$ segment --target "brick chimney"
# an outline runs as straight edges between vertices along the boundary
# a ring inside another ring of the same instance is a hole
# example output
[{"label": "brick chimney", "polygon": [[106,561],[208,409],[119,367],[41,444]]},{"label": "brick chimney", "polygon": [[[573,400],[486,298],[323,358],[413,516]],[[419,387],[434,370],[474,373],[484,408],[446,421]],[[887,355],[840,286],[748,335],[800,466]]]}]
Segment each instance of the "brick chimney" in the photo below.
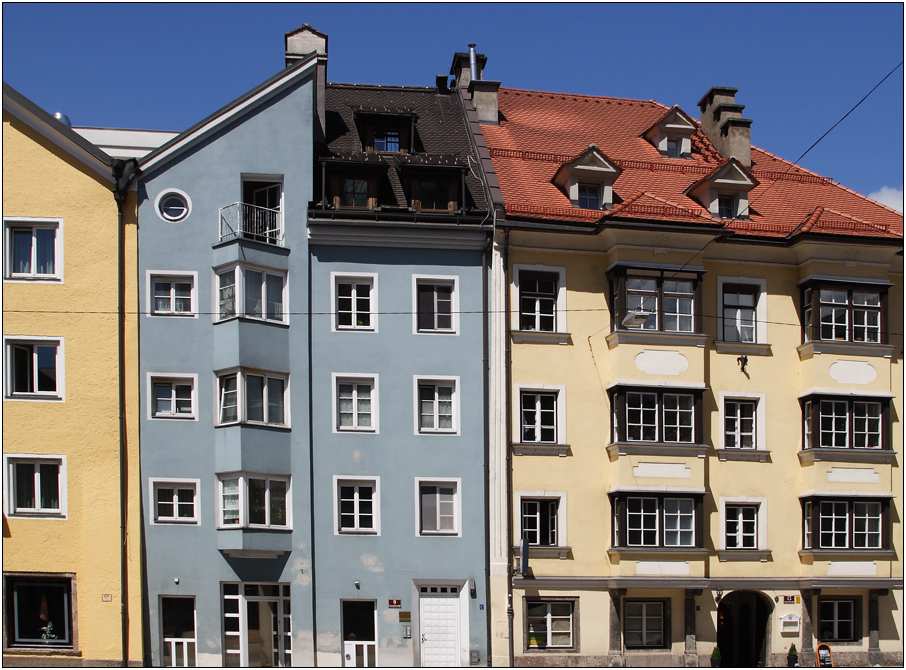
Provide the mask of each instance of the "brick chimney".
[{"label": "brick chimney", "polygon": [[320,138],[315,138],[316,145],[323,141],[326,136],[326,122],[325,107],[328,36],[312,27],[307,23],[285,35],[285,62],[287,67],[314,52],[318,53],[315,74],[315,110],[318,123],[316,128],[320,130]]},{"label": "brick chimney", "polygon": [[[454,75],[455,85],[458,89],[467,89],[479,118],[480,123],[488,125],[499,125],[498,116],[498,91],[501,82],[495,81],[483,80],[482,76],[487,60],[486,56],[475,53],[474,45],[470,45],[470,52],[457,52],[454,57],[449,74]],[[471,73],[474,67],[475,73]]]},{"label": "brick chimney", "polygon": [[753,120],[742,118],[742,110],[746,107],[736,103],[735,98],[738,89],[727,87],[712,87],[698,103],[701,110],[701,124],[702,130],[724,159],[729,159],[732,155],[747,168],[751,168],[751,138],[750,127]]}]

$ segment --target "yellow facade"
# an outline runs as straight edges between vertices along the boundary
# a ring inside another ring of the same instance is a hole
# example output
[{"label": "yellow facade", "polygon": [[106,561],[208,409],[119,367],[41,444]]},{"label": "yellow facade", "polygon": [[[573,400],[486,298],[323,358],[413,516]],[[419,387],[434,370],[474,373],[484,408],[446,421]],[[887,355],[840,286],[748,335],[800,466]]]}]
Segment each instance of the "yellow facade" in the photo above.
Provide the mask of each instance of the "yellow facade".
[{"label": "yellow facade", "polygon": [[[605,230],[596,234],[572,234],[548,228],[547,232],[514,229],[497,237],[499,254],[506,259],[510,352],[509,406],[512,491],[511,513],[513,556],[525,523],[521,499],[559,499],[557,549],[530,548],[530,575],[514,577],[512,646],[518,665],[562,665],[581,661],[605,665],[705,665],[717,641],[719,601],[732,595],[736,615],[749,603],[765,617],[766,665],[784,665],[791,643],[804,653],[802,665],[814,662],[820,606],[842,595],[856,603],[857,642],[830,645],[836,657],[859,664],[902,657],[902,589],[902,561],[903,263],[895,243],[853,245],[845,239],[782,245],[740,245],[711,241],[710,235]],[[887,286],[887,345],[802,343],[799,284],[813,276]],[[613,331],[610,312],[613,271],[621,266],[698,273],[700,292],[693,305],[701,320],[694,334]],[[614,547],[614,503],[622,496],[691,496],[700,501],[701,538],[691,549]],[[636,390],[699,395],[695,445],[646,447],[612,438],[613,397]],[[874,552],[816,551],[803,548],[803,501],[833,498],[889,501],[885,548]],[[812,396],[889,402],[889,419],[882,425],[890,450],[842,450],[835,454],[804,448],[803,403]],[[722,283],[757,285],[759,298],[757,344],[724,342],[720,334],[720,290]],[[520,272],[560,277],[555,334],[524,333],[520,325]],[[572,601],[572,649],[529,649],[527,603]],[[520,397],[527,390],[557,394],[557,448],[534,449],[521,443]],[[625,642],[624,606],[635,601],[656,602],[665,614],[668,644],[656,649],[631,649]],[[756,450],[722,449],[726,401],[750,401],[756,408]],[[758,546],[747,552],[727,551],[724,538],[727,506],[757,507]],[[493,654],[494,664],[507,664],[506,579],[492,580]],[[880,619],[870,630],[870,618],[880,611]]]},{"label": "yellow facade", "polygon": [[[138,424],[135,201],[133,192],[124,206],[126,326],[125,441],[121,455],[119,395],[120,371],[118,344],[118,216],[109,161],[85,151],[72,133],[5,86],[3,121],[4,280],[3,285],[4,383],[3,420],[4,482],[3,557],[4,585],[4,665],[105,664],[142,664],[142,606]],[[46,225],[56,233],[53,277],[36,276],[37,262],[25,269],[33,275],[13,277],[12,233]],[[56,389],[50,393],[33,393],[41,382],[29,381],[16,351],[27,355],[46,345],[56,346]],[[30,463],[47,462],[58,477],[59,491],[55,500],[41,472],[39,502],[26,500]],[[45,640],[34,634],[34,622],[23,621],[38,612],[42,623],[59,615],[62,607],[71,609],[71,623],[58,621]],[[122,488],[128,502],[125,521],[125,590],[121,581],[121,456],[127,475]],[[128,648],[122,649],[124,591]],[[10,593],[25,601],[41,593],[41,604],[13,602]],[[49,579],[54,589],[43,590]]]}]

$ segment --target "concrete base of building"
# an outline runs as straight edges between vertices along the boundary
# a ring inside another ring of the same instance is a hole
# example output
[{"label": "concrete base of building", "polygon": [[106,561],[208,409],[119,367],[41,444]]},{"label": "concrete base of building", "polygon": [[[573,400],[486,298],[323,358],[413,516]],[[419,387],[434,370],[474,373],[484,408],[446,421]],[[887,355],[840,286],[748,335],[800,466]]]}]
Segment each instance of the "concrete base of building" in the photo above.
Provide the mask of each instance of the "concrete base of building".
[{"label": "concrete base of building", "polygon": [[[45,655],[35,656],[7,655],[3,654],[2,659],[2,667],[123,667],[122,659],[89,659],[76,656],[49,656]],[[143,662],[139,660],[130,660],[126,667],[135,668],[143,668]]]},{"label": "concrete base of building", "polygon": [[[516,656],[515,667],[556,667],[567,668],[590,667],[698,667],[705,668],[714,667],[709,655],[694,655],[648,654],[636,656],[632,654],[619,655],[595,656],[545,654],[532,656]],[[834,652],[834,667],[903,667],[904,657],[903,652],[853,651],[853,652]],[[788,659],[786,654],[770,653],[768,667],[788,668]],[[799,657],[799,667],[816,667],[815,653],[803,652]]]}]

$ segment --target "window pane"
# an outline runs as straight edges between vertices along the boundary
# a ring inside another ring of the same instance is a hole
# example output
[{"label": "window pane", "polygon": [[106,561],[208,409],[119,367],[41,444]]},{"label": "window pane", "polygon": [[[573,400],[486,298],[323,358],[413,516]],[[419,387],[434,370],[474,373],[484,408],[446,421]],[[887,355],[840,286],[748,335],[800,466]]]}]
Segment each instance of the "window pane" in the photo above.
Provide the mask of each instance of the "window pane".
[{"label": "window pane", "polygon": [[33,380],[33,348],[29,345],[12,345],[13,369],[13,393],[30,393],[34,391]]},{"label": "window pane", "polygon": [[267,318],[274,320],[283,320],[283,277],[269,274],[266,278],[267,310]]},{"label": "window pane", "polygon": [[27,230],[13,230],[13,247],[12,251],[13,259],[13,273],[31,274],[32,244],[33,238],[31,229]]},{"label": "window pane", "polygon": [[253,375],[246,375],[246,382],[247,421],[264,421],[264,377]]},{"label": "window pane", "polygon": [[38,392],[56,392],[56,360],[57,350],[56,346],[36,346],[35,347],[37,355],[37,370]]},{"label": "window pane", "polygon": [[238,418],[237,395],[237,375],[231,375],[226,377],[221,378],[221,423],[236,421]]},{"label": "window pane", "polygon": [[270,524],[277,526],[285,526],[287,522],[286,519],[286,482],[281,480],[270,480]]},{"label": "window pane", "polygon": [[249,479],[248,490],[248,511],[250,524],[267,524],[267,509],[266,504],[267,484],[266,480],[260,479]]},{"label": "window pane", "polygon": [[189,283],[180,282],[175,284],[174,293],[175,291],[175,312],[191,312],[191,284]]},{"label": "window pane", "polygon": [[268,390],[268,413],[267,422],[277,424],[284,424],[284,380],[277,378],[268,378],[267,384]]},{"label": "window pane", "polygon": [[235,315],[235,274],[234,269],[230,271],[218,274],[219,286],[219,314],[220,318],[227,318]]},{"label": "window pane", "polygon": [[223,507],[223,525],[238,525],[240,520],[239,513],[239,478],[230,478],[221,481],[223,499],[222,503]]},{"label": "window pane", "polygon": [[16,481],[16,509],[35,509],[35,465],[28,463],[18,463],[14,465]]},{"label": "window pane", "polygon": [[248,316],[259,317],[263,316],[262,307],[262,285],[263,277],[262,273],[249,270],[245,270],[245,314]]},{"label": "window pane", "polygon": [[40,464],[40,479],[41,509],[48,510],[58,510],[60,506],[59,499],[59,466],[55,464],[45,464]]}]

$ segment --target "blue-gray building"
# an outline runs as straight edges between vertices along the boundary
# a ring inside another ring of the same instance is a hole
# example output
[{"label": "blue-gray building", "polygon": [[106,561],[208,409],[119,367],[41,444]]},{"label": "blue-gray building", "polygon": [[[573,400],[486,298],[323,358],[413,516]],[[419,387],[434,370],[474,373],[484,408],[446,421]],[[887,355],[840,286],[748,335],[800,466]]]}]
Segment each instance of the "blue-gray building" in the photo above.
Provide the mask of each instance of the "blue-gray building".
[{"label": "blue-gray building", "polygon": [[299,35],[305,56],[288,60],[286,69],[140,160],[139,229],[141,452],[150,660],[155,666],[304,666],[313,664],[313,635],[310,473],[307,207],[312,197],[313,138],[318,45],[327,39],[307,26]]},{"label": "blue-gray building", "polygon": [[462,101],[441,75],[433,87],[409,87],[327,84],[317,97],[325,106],[324,140],[316,162],[313,201],[310,206],[313,498],[315,533],[317,660],[319,666],[487,666],[486,492],[485,287],[491,220]]}]

